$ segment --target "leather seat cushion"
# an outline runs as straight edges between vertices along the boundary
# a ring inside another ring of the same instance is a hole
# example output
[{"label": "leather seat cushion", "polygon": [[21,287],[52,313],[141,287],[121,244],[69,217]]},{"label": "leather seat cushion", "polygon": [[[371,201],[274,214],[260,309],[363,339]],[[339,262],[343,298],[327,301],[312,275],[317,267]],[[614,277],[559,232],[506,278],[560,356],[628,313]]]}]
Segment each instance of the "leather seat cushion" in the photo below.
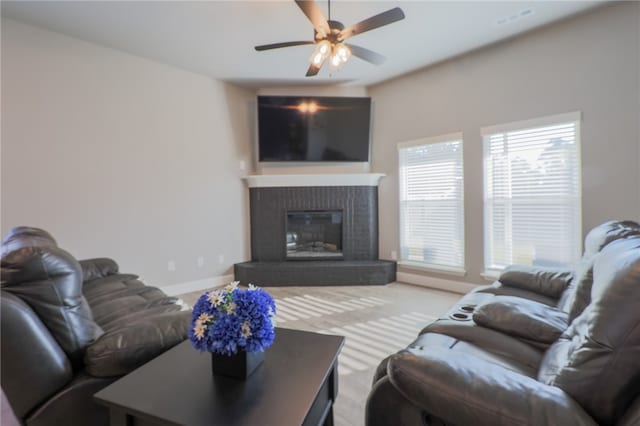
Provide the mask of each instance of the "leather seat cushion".
[{"label": "leather seat cushion", "polygon": [[117,323],[122,322],[123,318],[127,318],[131,320],[133,316],[138,316],[150,313],[152,308],[163,307],[165,311],[176,311],[182,308],[174,302],[178,300],[174,297],[163,297],[150,300],[138,294],[107,301],[93,307],[94,318],[105,331],[110,331]]},{"label": "leather seat cushion", "polygon": [[127,374],[187,338],[191,315],[191,311],[162,312],[151,316],[148,309],[144,316],[140,316],[132,321],[125,321],[122,327],[111,330],[102,335],[97,341],[87,348],[85,355],[85,365],[88,373],[97,377],[109,377]]},{"label": "leather seat cushion", "polygon": [[428,333],[420,336],[406,348],[406,351],[419,357],[423,354],[428,354],[430,350],[445,350],[454,353],[460,353],[471,359],[480,359],[502,367],[517,373],[528,377],[535,378],[537,374],[537,366],[528,365],[520,361],[513,357],[502,354],[495,353],[464,341],[448,336],[436,333]]},{"label": "leather seat cushion", "polygon": [[94,305],[99,299],[111,296],[112,297],[116,297],[120,294],[124,294],[131,289],[140,288],[144,287],[144,283],[138,280],[136,275],[130,274],[116,274],[109,276],[93,280],[84,284],[83,293],[91,305]]}]

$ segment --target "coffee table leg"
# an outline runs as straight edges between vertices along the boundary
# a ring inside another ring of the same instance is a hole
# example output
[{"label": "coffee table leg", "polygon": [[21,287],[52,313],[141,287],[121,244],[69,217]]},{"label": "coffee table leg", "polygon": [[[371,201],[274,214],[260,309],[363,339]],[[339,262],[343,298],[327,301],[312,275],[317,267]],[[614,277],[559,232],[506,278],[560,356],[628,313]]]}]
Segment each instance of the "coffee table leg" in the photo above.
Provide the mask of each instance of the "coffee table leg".
[{"label": "coffee table leg", "polygon": [[131,426],[133,423],[132,418],[125,412],[121,410],[114,408],[110,408],[110,426]]},{"label": "coffee table leg", "polygon": [[333,409],[333,405],[337,397],[338,391],[338,381],[337,360],[333,367],[331,374],[329,378],[330,388],[330,400],[331,398],[329,409],[324,421],[323,426],[334,426]]},{"label": "coffee table leg", "polygon": [[332,402],[329,408],[329,411],[324,421],[323,426],[334,426],[333,409],[333,405]]}]

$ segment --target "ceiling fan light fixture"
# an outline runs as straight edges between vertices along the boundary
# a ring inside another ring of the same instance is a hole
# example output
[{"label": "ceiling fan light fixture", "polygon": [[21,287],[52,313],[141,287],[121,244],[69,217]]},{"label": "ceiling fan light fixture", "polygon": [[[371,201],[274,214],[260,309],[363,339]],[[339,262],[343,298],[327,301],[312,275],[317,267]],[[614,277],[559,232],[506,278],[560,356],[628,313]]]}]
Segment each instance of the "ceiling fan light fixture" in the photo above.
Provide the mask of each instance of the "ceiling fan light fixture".
[{"label": "ceiling fan light fixture", "polygon": [[337,43],[339,44],[336,44],[334,49],[335,51],[335,55],[338,56],[343,63],[347,61],[351,55],[351,51],[348,46],[342,43]]},{"label": "ceiling fan light fixture", "polygon": [[335,54],[331,56],[331,58],[330,62],[333,67],[338,68],[342,63],[341,57],[336,54]]},{"label": "ceiling fan light fixture", "polygon": [[322,40],[324,41],[319,42],[317,48],[319,52],[326,56],[327,54],[328,56],[331,50],[331,43],[327,40]]},{"label": "ceiling fan light fixture", "polygon": [[320,53],[316,53],[312,56],[311,61],[313,64],[318,66],[323,62],[324,58],[322,54]]},{"label": "ceiling fan light fixture", "polygon": [[332,51],[330,59],[330,64],[333,69],[338,70],[343,63],[347,62],[347,61],[351,55],[351,51],[348,46],[342,43],[338,43],[332,46]]},{"label": "ceiling fan light fixture", "polygon": [[329,55],[331,51],[331,46],[330,41],[324,40],[317,43],[313,53],[310,59],[311,63],[319,67]]}]

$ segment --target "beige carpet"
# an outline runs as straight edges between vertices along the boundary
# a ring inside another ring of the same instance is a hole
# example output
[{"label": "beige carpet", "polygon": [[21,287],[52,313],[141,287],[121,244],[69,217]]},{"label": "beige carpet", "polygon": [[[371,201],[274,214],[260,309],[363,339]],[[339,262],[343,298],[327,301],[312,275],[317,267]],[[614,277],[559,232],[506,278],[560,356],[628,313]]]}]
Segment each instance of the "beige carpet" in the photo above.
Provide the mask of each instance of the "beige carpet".
[{"label": "beige carpet", "polygon": [[[277,325],[280,327],[346,336],[345,345],[339,359],[339,392],[334,411],[336,426],[356,426],[364,424],[364,408],[375,368],[382,359],[404,347],[415,339],[419,330],[449,309],[462,295],[397,283],[383,286],[299,287],[274,287],[264,288],[276,299],[277,315]],[[202,292],[179,296],[189,305],[193,305]]]}]

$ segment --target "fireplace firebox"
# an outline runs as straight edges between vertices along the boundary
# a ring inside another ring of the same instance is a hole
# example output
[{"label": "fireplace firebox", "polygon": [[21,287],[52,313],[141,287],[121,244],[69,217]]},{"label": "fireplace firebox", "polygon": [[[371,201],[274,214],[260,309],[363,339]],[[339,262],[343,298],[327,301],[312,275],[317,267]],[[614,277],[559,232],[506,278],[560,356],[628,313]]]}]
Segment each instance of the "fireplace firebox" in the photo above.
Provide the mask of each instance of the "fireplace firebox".
[{"label": "fireplace firebox", "polygon": [[323,210],[306,210],[300,211],[288,210],[286,214],[286,260],[338,260],[343,259],[342,246],[342,211],[338,210],[329,211]]}]

